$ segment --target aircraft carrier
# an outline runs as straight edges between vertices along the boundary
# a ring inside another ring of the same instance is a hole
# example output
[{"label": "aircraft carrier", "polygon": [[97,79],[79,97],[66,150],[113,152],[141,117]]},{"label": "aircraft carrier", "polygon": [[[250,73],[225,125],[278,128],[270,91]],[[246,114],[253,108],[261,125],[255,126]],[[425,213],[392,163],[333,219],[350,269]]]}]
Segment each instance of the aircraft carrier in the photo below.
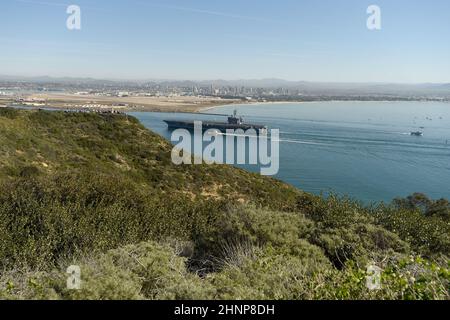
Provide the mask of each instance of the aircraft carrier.
[{"label": "aircraft carrier", "polygon": [[[242,117],[237,117],[237,113],[235,109],[233,115],[227,117],[227,122],[211,121],[202,121],[202,130],[206,131],[210,129],[225,133],[227,129],[238,130],[236,129],[241,129],[245,131],[250,129],[254,129],[257,134],[265,134],[267,131],[267,126],[258,124],[246,123],[243,121]],[[168,126],[169,129],[177,129],[181,128],[189,130],[194,130],[194,120],[163,120]]]}]

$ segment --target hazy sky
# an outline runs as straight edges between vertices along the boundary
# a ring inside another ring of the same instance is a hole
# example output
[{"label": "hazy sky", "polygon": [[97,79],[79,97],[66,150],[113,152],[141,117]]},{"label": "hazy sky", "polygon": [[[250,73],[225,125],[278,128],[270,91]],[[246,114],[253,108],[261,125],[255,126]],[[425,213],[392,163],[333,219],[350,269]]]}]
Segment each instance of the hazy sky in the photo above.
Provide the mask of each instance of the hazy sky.
[{"label": "hazy sky", "polygon": [[[450,0],[444,0],[240,0],[68,0],[2,0],[0,14],[0,75],[40,75],[129,79],[219,79],[282,78],[290,80],[364,82],[368,81],[387,82],[450,82]],[[382,30],[372,32],[366,28],[367,6],[375,4],[381,8]],[[71,31],[66,28],[67,5],[75,4],[81,7],[81,31]]]}]

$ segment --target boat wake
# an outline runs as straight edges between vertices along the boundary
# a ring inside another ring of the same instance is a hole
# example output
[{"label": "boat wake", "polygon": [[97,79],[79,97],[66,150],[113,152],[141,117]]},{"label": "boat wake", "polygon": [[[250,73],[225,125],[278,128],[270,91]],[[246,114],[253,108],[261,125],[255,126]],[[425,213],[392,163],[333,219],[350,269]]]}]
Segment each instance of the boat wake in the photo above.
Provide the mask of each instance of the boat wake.
[{"label": "boat wake", "polygon": [[[275,142],[280,142],[301,144],[312,145],[328,146],[332,146],[332,144],[323,143],[317,142],[300,140],[290,139],[273,139],[269,136],[260,135],[259,137],[264,138],[271,140]],[[254,135],[237,134],[217,132],[219,131],[213,133],[213,135],[230,136],[243,137],[258,138],[258,136]]]},{"label": "boat wake", "polygon": [[288,139],[278,139],[280,140],[275,140],[273,141],[282,142],[292,143],[301,144],[311,145],[328,146],[332,146],[332,144],[323,143],[307,141],[298,140]]}]

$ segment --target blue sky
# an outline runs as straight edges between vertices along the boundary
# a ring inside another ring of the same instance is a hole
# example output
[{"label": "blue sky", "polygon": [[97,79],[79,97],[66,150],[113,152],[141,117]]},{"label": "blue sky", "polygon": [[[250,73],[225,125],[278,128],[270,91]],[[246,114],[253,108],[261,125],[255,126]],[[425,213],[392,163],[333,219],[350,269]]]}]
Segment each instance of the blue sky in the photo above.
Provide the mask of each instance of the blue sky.
[{"label": "blue sky", "polygon": [[[2,0],[0,14],[0,75],[38,75],[130,79],[235,79],[280,78],[291,80],[346,82],[450,82],[450,0],[282,0],[272,1],[250,0],[166,0],[68,0]],[[80,5],[82,16],[82,30],[70,31],[66,28],[67,6],[72,4]],[[367,6],[375,4],[381,8],[382,30],[372,32],[366,28]]]}]

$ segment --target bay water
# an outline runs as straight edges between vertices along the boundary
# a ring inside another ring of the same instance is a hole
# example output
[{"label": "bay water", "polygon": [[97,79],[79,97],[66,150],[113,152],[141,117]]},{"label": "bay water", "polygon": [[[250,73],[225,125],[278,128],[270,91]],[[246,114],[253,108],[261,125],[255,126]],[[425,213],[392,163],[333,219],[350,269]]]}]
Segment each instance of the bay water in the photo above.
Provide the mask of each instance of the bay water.
[{"label": "bay water", "polygon": [[[130,114],[139,119],[146,127],[170,140],[171,134],[163,120],[167,119],[206,120],[225,121],[226,119],[216,114],[230,115],[236,109],[239,116],[243,117],[245,122],[259,123],[280,130],[280,170],[275,177],[306,191],[318,194],[327,194],[331,192],[341,195],[346,195],[366,203],[382,201],[389,202],[396,197],[404,197],[415,192],[422,192],[433,198],[450,198],[450,103],[440,102],[358,102],[275,103],[265,104],[250,104],[223,106],[204,111],[210,115],[135,112]],[[259,166],[242,165],[243,169],[259,172]],[[414,136],[410,134],[415,131],[422,131],[424,136]]]}]

